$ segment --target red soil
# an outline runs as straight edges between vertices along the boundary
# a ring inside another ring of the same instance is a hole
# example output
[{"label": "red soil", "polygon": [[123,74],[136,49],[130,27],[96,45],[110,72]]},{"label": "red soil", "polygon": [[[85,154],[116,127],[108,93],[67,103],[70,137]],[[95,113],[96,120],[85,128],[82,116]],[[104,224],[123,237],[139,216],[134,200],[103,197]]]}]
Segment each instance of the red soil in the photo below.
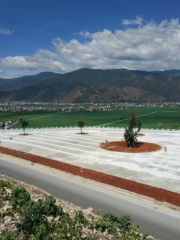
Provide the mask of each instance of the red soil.
[{"label": "red soil", "polygon": [[161,150],[161,146],[160,146],[156,144],[145,142],[139,142],[135,145],[138,147],[134,148],[131,148],[127,147],[126,143],[123,141],[116,141],[114,142],[109,142],[109,146],[106,145],[106,143],[103,143],[99,146],[102,146],[100,147],[106,150],[120,152],[134,153],[138,153],[151,152]]},{"label": "red soil", "polygon": [[83,168],[72,165],[66,163],[60,162],[39,156],[27,153],[6,148],[2,147],[0,147],[0,151],[1,153],[10,155],[36,163],[40,164],[63,171],[89,179],[93,180],[123,189],[155,199],[162,202],[166,202],[180,207],[180,194],[163,189],[154,187],[144,184],[129,180],[110,175],[100,172],[95,171],[88,169]]}]

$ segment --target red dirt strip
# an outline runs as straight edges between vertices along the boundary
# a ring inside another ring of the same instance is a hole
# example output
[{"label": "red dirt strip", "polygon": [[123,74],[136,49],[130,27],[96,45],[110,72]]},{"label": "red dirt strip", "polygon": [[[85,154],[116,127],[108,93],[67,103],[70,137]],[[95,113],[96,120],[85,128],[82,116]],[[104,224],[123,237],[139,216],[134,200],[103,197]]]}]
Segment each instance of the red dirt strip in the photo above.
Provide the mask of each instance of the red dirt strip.
[{"label": "red dirt strip", "polygon": [[6,154],[36,163],[44,165],[53,168],[58,169],[62,171],[76,175],[99,182],[103,183],[123,189],[139,194],[149,197],[162,202],[166,202],[180,207],[180,194],[163,189],[155,187],[129,180],[110,175],[92,170],[83,168],[69,164],[50,159],[35,155],[19,151],[6,148],[2,147],[0,147],[0,153]]}]

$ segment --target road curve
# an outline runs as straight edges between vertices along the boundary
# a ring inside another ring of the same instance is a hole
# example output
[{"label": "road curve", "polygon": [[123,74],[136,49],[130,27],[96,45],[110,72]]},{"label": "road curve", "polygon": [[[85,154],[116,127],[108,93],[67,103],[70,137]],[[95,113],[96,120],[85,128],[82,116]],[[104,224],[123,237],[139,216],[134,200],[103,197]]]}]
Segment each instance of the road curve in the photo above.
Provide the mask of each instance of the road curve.
[{"label": "road curve", "polygon": [[87,181],[80,181],[65,174],[56,174],[48,168],[42,168],[37,165],[25,164],[8,159],[0,157],[0,173],[10,176],[14,178],[36,186],[46,191],[55,196],[80,206],[83,208],[93,207],[94,211],[99,211],[102,216],[105,213],[112,213],[118,216],[125,215],[130,215],[134,223],[140,225],[142,232],[146,233],[162,240],[180,240],[180,213],[166,208],[156,206],[119,193],[117,192],[105,189],[97,185],[93,185]]}]

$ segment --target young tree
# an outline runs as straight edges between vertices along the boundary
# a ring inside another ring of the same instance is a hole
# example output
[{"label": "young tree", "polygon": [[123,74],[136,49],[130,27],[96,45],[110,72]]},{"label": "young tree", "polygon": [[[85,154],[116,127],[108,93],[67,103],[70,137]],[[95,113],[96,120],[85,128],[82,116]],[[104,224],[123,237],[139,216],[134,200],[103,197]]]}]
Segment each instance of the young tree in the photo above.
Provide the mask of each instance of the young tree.
[{"label": "young tree", "polygon": [[136,117],[136,113],[134,109],[131,113],[131,118],[129,124],[129,128],[132,129],[137,126]]},{"label": "young tree", "polygon": [[137,132],[140,134],[140,132],[142,128],[142,123],[139,119],[137,122],[137,126],[138,130]]},{"label": "young tree", "polygon": [[134,127],[138,126],[137,125],[136,116],[136,112],[134,111],[131,112],[131,117],[128,128],[125,129],[124,138],[126,142],[128,148],[129,147],[135,148],[136,146],[137,138],[138,130],[136,131],[134,131]]},{"label": "young tree", "polygon": [[83,133],[82,130],[84,128],[85,124],[83,121],[79,121],[78,124],[79,129],[80,127],[81,133],[82,134]]},{"label": "young tree", "polygon": [[137,137],[137,131],[135,131],[132,129],[130,129],[129,127],[125,129],[124,138],[126,142],[128,148],[129,147],[134,148],[136,147]]},{"label": "young tree", "polygon": [[21,124],[22,128],[24,132],[24,136],[25,135],[25,131],[26,129],[29,125],[29,121],[23,120],[22,119]]}]

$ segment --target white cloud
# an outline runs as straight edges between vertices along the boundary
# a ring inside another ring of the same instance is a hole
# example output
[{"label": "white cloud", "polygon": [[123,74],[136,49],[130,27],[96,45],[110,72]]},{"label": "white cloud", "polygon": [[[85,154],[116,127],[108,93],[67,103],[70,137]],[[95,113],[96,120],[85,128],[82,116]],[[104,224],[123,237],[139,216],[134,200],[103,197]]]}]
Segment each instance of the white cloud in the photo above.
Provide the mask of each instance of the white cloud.
[{"label": "white cloud", "polygon": [[87,31],[82,31],[80,32],[80,36],[87,37],[87,38],[91,36],[91,33],[90,32],[86,30]]},{"label": "white cloud", "polygon": [[2,28],[0,28],[0,35],[8,35],[12,34],[12,31],[8,29]]},{"label": "white cloud", "polygon": [[154,22],[153,21],[137,28],[129,28],[125,30],[116,30],[113,34],[110,30],[105,30],[101,32],[97,32],[91,35],[90,41],[83,43],[81,43],[74,39],[68,42],[64,42],[59,38],[54,41],[54,45],[56,49],[57,54],[60,55],[63,60],[70,62],[75,66],[80,67],[105,68],[119,68],[124,67],[132,69],[154,70],[174,68],[180,68],[180,55],[176,54],[179,52],[180,44],[180,28],[179,19],[168,21],[162,21],[159,25]]},{"label": "white cloud", "polygon": [[141,26],[143,23],[143,18],[142,18],[138,16],[135,17],[137,18],[133,20],[125,19],[122,20],[122,25],[137,25]]},{"label": "white cloud", "polygon": [[61,62],[58,60],[58,56],[54,53],[46,50],[39,50],[35,55],[31,57],[29,56],[25,56],[7,57],[5,58],[0,60],[0,66],[5,68],[7,67],[16,68],[24,70],[32,71],[36,70],[37,71],[53,71],[64,72],[68,71],[68,66],[66,66]]},{"label": "white cloud", "polygon": [[176,69],[180,69],[180,57],[179,53],[180,45],[180,26],[179,19],[173,19],[169,21],[165,20],[158,24],[153,21],[152,22],[140,25],[143,20],[138,20],[139,22],[137,27],[129,27],[126,29],[119,29],[114,32],[112,32],[106,29],[102,31],[93,33],[85,32],[79,33],[83,36],[88,37],[85,42],[79,42],[76,38],[66,42],[59,38],[58,38],[53,41],[54,51],[43,50],[39,50],[32,56],[25,56],[7,57],[0,60],[0,69],[11,68],[22,70],[23,74],[27,70],[33,73],[43,71],[49,71],[62,72],[62,73],[80,68],[87,67],[96,69],[99,68],[103,69],[122,68],[145,70],[160,70],[176,68]]}]

